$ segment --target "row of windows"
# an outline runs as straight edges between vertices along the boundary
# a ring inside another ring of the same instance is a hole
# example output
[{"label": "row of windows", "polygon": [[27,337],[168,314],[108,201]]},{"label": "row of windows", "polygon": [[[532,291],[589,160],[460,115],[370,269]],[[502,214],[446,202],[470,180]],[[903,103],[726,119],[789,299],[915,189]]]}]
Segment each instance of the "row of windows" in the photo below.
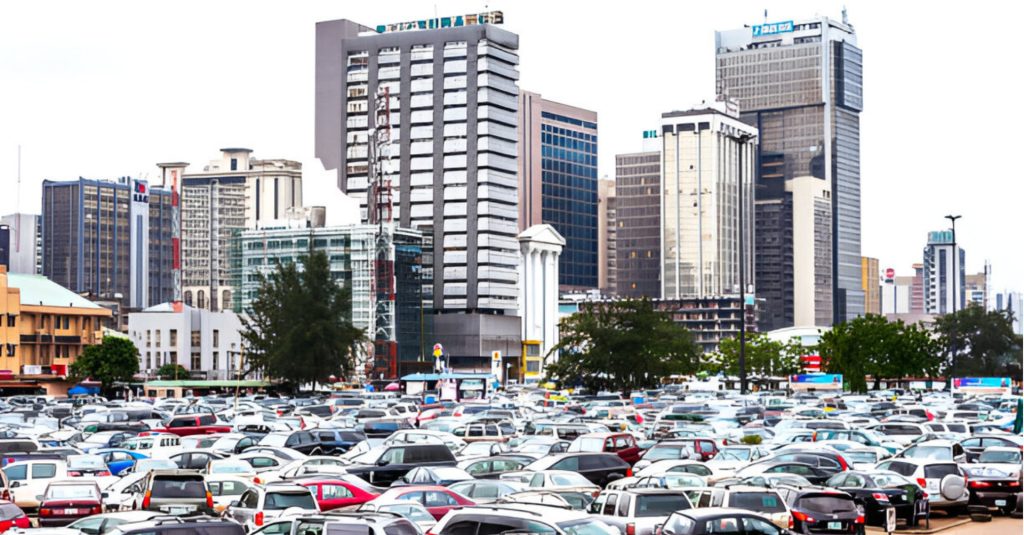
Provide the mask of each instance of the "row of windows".
[{"label": "row of windows", "polygon": [[541,124],[541,131],[572,138],[588,142],[596,143],[598,139],[597,135],[578,131],[578,130],[562,128],[547,124]]},{"label": "row of windows", "polygon": [[581,126],[585,128],[596,130],[598,125],[595,123],[548,112],[542,112],[542,118],[557,121],[576,126]]}]

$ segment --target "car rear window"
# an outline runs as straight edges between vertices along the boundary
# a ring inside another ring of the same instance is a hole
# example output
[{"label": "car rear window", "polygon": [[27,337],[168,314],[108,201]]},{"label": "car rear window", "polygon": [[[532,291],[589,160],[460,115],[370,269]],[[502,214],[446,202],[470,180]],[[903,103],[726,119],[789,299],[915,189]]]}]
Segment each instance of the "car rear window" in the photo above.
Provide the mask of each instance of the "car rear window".
[{"label": "car rear window", "polygon": [[676,510],[690,509],[690,503],[683,494],[665,494],[663,495],[640,495],[636,496],[636,504],[635,517],[654,517],[667,516]]},{"label": "car rear window", "polygon": [[153,481],[152,488],[152,496],[159,498],[205,498],[206,489],[202,479],[188,478],[158,478]]},{"label": "car rear window", "polygon": [[23,512],[19,507],[12,503],[0,505],[0,520],[9,520],[23,516],[25,516]]},{"label": "car rear window", "polygon": [[316,510],[316,505],[314,499],[311,493],[276,493],[272,492],[266,494],[265,500],[264,509],[269,510],[281,510],[293,507]]},{"label": "car rear window", "polygon": [[731,495],[729,506],[731,507],[750,510],[758,512],[785,512],[786,508],[777,494],[773,492],[739,492]]},{"label": "car rear window", "polygon": [[854,501],[849,498],[837,495],[813,495],[802,497],[798,499],[796,508],[817,513],[828,513],[851,512],[856,510]]},{"label": "car rear window", "polygon": [[959,475],[959,470],[957,464],[936,464],[932,465],[924,466],[924,477],[927,479],[940,479],[950,474]]}]

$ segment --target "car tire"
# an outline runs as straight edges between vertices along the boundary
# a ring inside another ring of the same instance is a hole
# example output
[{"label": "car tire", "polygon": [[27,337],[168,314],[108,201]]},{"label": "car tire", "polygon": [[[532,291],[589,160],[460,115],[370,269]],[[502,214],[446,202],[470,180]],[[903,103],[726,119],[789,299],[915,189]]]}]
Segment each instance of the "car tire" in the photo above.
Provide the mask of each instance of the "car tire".
[{"label": "car tire", "polygon": [[323,452],[320,447],[317,447],[310,451],[310,456],[323,455]]},{"label": "car tire", "polygon": [[978,512],[970,514],[970,519],[975,522],[991,522],[992,518],[991,514],[987,512],[983,513]]}]

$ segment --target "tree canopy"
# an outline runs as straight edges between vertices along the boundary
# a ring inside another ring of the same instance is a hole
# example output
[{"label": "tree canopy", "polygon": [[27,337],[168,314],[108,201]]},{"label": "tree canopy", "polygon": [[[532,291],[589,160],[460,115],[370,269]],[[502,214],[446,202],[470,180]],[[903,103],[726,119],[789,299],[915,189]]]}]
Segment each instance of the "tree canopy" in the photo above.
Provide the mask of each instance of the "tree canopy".
[{"label": "tree canopy", "polygon": [[332,279],[326,254],[321,251],[312,251],[292,263],[278,264],[273,271],[265,276],[261,274],[259,290],[243,321],[242,338],[246,348],[246,370],[260,370],[272,378],[282,379],[295,385],[314,382],[326,382],[331,375],[346,376],[354,369],[354,357],[358,344],[364,341],[364,332],[351,324],[351,293],[348,287]]},{"label": "tree canopy", "polygon": [[[787,376],[799,372],[801,363],[799,357],[807,351],[796,341],[785,343],[772,340],[762,333],[747,333],[745,353],[745,362],[748,375],[756,377]],[[711,355],[702,366],[703,370],[713,374],[720,372],[732,376],[739,376],[740,337],[738,336],[725,339],[720,342],[718,351]]]},{"label": "tree canopy", "polygon": [[917,324],[907,325],[901,321],[889,322],[882,316],[869,314],[834,326],[822,335],[818,348],[822,358],[823,372],[844,374],[844,382],[853,392],[866,392],[868,375],[874,379],[876,389],[880,379],[916,376],[933,376],[939,373],[942,362],[940,345],[927,330]]},{"label": "tree canopy", "polygon": [[627,394],[632,390],[657,385],[661,378],[671,375],[697,372],[701,351],[688,330],[674,322],[669,314],[656,310],[650,299],[586,303],[580,312],[563,319],[560,324],[560,342],[548,354],[549,361],[557,351],[559,360],[546,364],[547,377],[568,386],[581,385],[594,391],[603,390],[621,391]]},{"label": "tree canopy", "polygon": [[129,382],[139,370],[139,351],[129,339],[112,336],[105,336],[100,344],[86,346],[81,354],[70,367],[69,374],[78,381],[88,378],[102,383],[104,389],[108,389],[116,382]]},{"label": "tree canopy", "polygon": [[156,372],[156,374],[160,379],[167,380],[188,379],[190,375],[188,370],[179,364],[173,363],[168,363],[161,366]]},{"label": "tree canopy", "polygon": [[947,377],[988,376],[1001,376],[1020,377],[1022,373],[1020,359],[1022,348],[1021,336],[1014,333],[1012,325],[1013,319],[1012,313],[1008,311],[986,311],[981,307],[973,304],[953,314],[948,314],[936,319],[935,330],[939,335],[941,351],[948,356],[946,373]]}]

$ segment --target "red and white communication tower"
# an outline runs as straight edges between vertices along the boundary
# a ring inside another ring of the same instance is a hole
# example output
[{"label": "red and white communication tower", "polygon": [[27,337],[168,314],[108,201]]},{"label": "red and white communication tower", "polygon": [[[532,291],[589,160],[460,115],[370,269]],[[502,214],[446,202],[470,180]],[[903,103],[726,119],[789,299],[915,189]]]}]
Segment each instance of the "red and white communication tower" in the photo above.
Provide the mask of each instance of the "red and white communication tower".
[{"label": "red and white communication tower", "polygon": [[376,230],[371,295],[373,302],[373,344],[372,373],[374,378],[396,378],[398,374],[398,360],[395,321],[395,286],[393,231],[393,206],[391,172],[391,96],[388,87],[378,88],[374,101],[374,127],[369,140],[369,168],[371,173],[367,203],[368,218],[370,223],[376,225]]}]

